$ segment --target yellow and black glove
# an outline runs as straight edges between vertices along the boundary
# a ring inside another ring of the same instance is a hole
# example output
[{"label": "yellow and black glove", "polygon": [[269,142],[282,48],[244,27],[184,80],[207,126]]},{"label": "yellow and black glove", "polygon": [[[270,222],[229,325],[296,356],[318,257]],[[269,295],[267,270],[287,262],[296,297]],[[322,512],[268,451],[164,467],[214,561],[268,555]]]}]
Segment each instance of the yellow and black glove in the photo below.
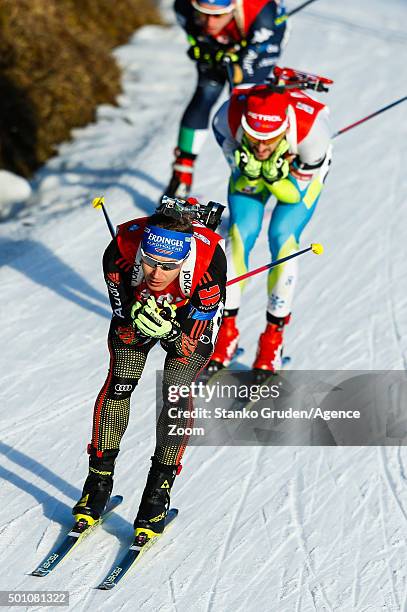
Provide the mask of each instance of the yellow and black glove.
[{"label": "yellow and black glove", "polygon": [[143,336],[158,339],[163,339],[170,342],[175,340],[180,335],[181,331],[179,323],[175,320],[176,312],[176,308],[170,304],[165,300],[162,306],[158,305],[154,297],[151,295],[143,306],[140,302],[136,302],[131,309],[131,316],[133,323],[133,327],[138,329]]},{"label": "yellow and black glove", "polygon": [[238,63],[239,59],[239,55],[234,48],[230,49],[225,48],[223,49],[213,45],[205,41],[199,41],[189,34],[188,39],[190,46],[187,52],[188,56],[193,60],[202,63],[204,63],[216,69],[226,70],[226,64],[233,64],[234,83],[239,84],[243,79],[243,72]]},{"label": "yellow and black glove", "polygon": [[270,157],[270,158],[261,162],[261,175],[267,183],[273,183],[287,177],[289,173],[289,161],[283,157],[289,149],[289,146],[285,138],[278,144],[276,149]]},{"label": "yellow and black glove", "polygon": [[241,147],[235,151],[234,158],[235,156],[235,162],[242,174],[251,180],[254,180],[260,178],[262,171],[262,162],[258,160],[253,153],[245,144],[241,144]]}]

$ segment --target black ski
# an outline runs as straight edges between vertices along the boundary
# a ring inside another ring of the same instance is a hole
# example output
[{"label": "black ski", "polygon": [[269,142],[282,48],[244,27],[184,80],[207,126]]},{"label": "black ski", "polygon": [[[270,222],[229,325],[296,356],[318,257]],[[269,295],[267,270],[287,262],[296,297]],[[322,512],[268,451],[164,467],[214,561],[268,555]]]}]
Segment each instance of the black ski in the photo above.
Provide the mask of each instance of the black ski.
[{"label": "black ski", "polygon": [[[155,537],[143,539],[142,537],[135,538],[132,544],[121,560],[98,586],[97,588],[103,590],[109,590],[113,588],[127,575],[129,571],[140,559],[143,554],[157,541],[162,537],[163,533]],[[164,533],[177,516],[178,514],[178,509],[170,509],[167,515],[165,524]]]},{"label": "black ski", "polygon": [[31,575],[39,577],[47,576],[61,561],[67,557],[70,552],[80,544],[95,528],[101,524],[114,509],[122,503],[123,497],[118,495],[111,498],[104,512],[96,522],[89,526],[85,520],[80,520],[74,524],[59,546],[55,548],[39,566],[33,571]]}]

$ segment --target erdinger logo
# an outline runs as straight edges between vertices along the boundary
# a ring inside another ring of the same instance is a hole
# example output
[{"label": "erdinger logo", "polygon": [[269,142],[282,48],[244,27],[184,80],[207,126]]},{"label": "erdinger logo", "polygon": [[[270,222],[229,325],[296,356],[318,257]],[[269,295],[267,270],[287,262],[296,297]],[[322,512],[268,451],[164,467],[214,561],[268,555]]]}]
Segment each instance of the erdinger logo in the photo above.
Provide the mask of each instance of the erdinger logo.
[{"label": "erdinger logo", "polygon": [[253,111],[248,111],[248,116],[252,117],[254,119],[262,121],[273,122],[281,122],[285,119],[278,115],[267,115],[251,112]]},{"label": "erdinger logo", "polygon": [[163,236],[157,235],[151,232],[150,231],[147,241],[152,243],[159,244],[168,245],[174,247],[181,247],[181,249],[183,245],[183,241],[178,239],[170,238]]}]

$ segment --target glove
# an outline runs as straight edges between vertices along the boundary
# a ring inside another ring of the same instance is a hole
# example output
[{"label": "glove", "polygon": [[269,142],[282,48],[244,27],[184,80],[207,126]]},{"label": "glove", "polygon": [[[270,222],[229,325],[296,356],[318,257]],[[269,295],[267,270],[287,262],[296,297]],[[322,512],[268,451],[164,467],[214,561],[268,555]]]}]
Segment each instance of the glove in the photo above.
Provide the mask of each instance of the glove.
[{"label": "glove", "polygon": [[239,55],[232,50],[224,50],[220,49],[213,54],[213,59],[215,63],[225,65],[226,63],[230,63],[234,64],[239,61]]},{"label": "glove", "polygon": [[176,313],[176,309],[165,300],[162,307],[158,306],[154,297],[150,296],[145,305],[141,305],[138,301],[134,304],[131,310],[131,316],[133,320],[133,327],[136,328],[145,336],[158,339],[164,339],[167,341],[174,341],[180,335],[181,331],[179,324],[175,319]]},{"label": "glove", "polygon": [[252,180],[260,178],[262,169],[262,162],[256,159],[256,158],[249,148],[242,144],[240,148],[235,151],[235,161],[241,172],[247,177]]},{"label": "glove", "polygon": [[188,36],[188,41],[191,45],[187,51],[187,55],[194,61],[206,63],[213,66],[214,60],[214,51],[209,44],[203,41],[197,41],[193,36]]},{"label": "glove", "polygon": [[269,159],[263,161],[262,163],[261,172],[262,176],[269,184],[287,177],[289,173],[289,161],[282,156],[289,150],[289,146],[286,140],[284,138],[279,144]]},{"label": "glove", "polygon": [[187,52],[188,55],[192,60],[205,63],[211,66],[218,66],[224,68],[226,63],[231,63],[236,64],[239,60],[239,55],[232,49],[223,49],[216,46],[205,41],[199,41],[192,36],[188,36],[188,41],[191,45]]}]

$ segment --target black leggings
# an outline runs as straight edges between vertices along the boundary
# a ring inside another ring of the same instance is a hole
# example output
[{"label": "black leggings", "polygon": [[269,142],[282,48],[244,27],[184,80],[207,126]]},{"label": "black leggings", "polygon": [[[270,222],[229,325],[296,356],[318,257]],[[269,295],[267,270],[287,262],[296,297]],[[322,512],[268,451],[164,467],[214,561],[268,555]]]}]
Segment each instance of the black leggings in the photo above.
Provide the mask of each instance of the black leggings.
[{"label": "black leggings", "polygon": [[[157,341],[153,340],[141,346],[128,345],[119,340],[112,325],[108,337],[108,344],[110,355],[110,365],[106,380],[96,399],[93,418],[92,445],[96,450],[119,449],[121,440],[128,424],[130,411],[130,398],[142,374],[148,353]],[[187,436],[177,437],[169,436],[170,425],[175,424],[176,428],[190,426],[192,422],[182,418],[171,420],[168,415],[168,387],[172,385],[179,386],[192,384],[213,353],[212,325],[209,324],[192,354],[181,356],[168,349],[164,365],[162,388],[162,407],[157,423],[155,456],[162,463],[169,465],[179,465],[188,440]],[[190,408],[190,398],[180,398],[175,405],[182,410]]]},{"label": "black leggings", "polygon": [[225,75],[209,69],[204,65],[197,64],[198,76],[198,80],[196,89],[183,115],[181,122],[182,127],[197,129],[208,129],[210,113],[214,105],[220,96],[224,87],[226,79]]}]

